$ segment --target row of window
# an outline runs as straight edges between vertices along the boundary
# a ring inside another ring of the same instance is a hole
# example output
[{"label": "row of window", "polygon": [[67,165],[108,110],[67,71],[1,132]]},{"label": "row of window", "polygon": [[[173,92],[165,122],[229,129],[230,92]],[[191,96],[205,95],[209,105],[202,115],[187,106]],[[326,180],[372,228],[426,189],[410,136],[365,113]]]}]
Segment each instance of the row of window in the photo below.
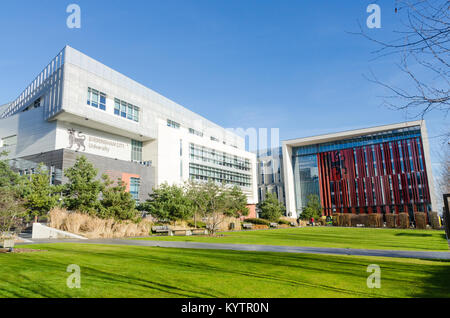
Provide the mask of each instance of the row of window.
[{"label": "row of window", "polygon": [[202,137],[203,137],[203,132],[198,131],[192,128],[189,128],[189,133]]},{"label": "row of window", "polygon": [[176,122],[169,119],[167,121],[167,126],[172,128],[179,129],[180,129],[180,124]]},{"label": "row of window", "polygon": [[[169,119],[167,119],[167,126],[172,128],[179,129],[180,129],[181,126],[180,123],[174,121]],[[192,128],[189,128],[189,133],[194,135],[202,137],[204,136],[203,132],[196,130]],[[213,141],[218,142],[221,141],[217,138],[213,136],[210,136],[210,140]],[[237,146],[233,145],[232,146],[232,147],[237,148]],[[224,142],[223,140],[223,144],[226,144],[225,140]]]},{"label": "row of window", "polygon": [[87,104],[93,107],[98,108],[102,110],[106,110],[106,94],[94,89],[90,88],[88,88],[88,93]]},{"label": "row of window", "polygon": [[305,155],[344,149],[365,146],[377,144],[390,141],[395,141],[417,137],[421,137],[420,127],[418,126],[398,129],[389,131],[376,133],[348,139],[324,143],[305,146],[297,147],[293,148],[293,155]]},{"label": "row of window", "polygon": [[139,107],[133,105],[124,101],[123,101],[116,98],[114,100],[115,105],[114,106],[114,114],[123,118],[128,118],[126,119],[132,120],[136,122],[139,122]]},{"label": "row of window", "polygon": [[190,154],[191,160],[196,160],[204,162],[212,163],[218,165],[238,169],[238,170],[249,171],[250,169],[250,160],[242,157],[235,156],[209,148],[197,145],[190,143]]},{"label": "row of window", "polygon": [[[139,122],[139,117],[140,109],[136,106],[116,98],[114,100],[114,115],[131,120],[136,121],[134,122]],[[87,104],[93,107],[106,111],[106,101],[107,95],[104,93],[99,91],[92,88],[88,88]]]},{"label": "row of window", "polygon": [[241,187],[247,187],[247,188],[251,186],[251,179],[250,175],[234,172],[216,168],[201,165],[193,163],[190,163],[190,176],[191,180],[201,180],[203,181],[212,180],[216,182],[221,183],[237,185]]}]

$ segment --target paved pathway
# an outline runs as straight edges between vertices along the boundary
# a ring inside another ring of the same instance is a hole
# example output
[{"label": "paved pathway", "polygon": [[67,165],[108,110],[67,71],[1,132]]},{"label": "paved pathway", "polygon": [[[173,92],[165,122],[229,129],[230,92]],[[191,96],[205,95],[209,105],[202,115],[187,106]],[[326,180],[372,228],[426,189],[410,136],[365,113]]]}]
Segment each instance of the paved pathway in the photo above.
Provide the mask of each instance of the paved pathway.
[{"label": "paved pathway", "polygon": [[36,240],[30,242],[18,244],[35,244],[58,243],[72,243],[95,244],[120,245],[143,246],[174,248],[209,249],[244,251],[275,252],[298,253],[326,254],[341,255],[375,256],[388,257],[413,258],[426,259],[443,259],[450,260],[450,252],[405,251],[395,250],[381,250],[359,249],[334,248],[314,247],[279,246],[267,245],[237,244],[200,243],[196,242],[162,241],[138,240],[112,239],[100,239],[80,240],[70,239],[58,240],[54,239]]}]

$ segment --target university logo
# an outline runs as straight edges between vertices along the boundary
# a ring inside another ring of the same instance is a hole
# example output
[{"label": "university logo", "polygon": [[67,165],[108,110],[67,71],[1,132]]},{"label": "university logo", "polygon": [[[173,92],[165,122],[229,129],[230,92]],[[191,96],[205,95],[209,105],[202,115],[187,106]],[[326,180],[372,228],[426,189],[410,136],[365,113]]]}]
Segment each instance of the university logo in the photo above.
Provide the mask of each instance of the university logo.
[{"label": "university logo", "polygon": [[85,144],[86,136],[81,134],[81,132],[77,132],[73,129],[68,129],[69,137],[69,149],[71,149],[75,146],[77,146],[77,149],[75,150],[79,151],[81,147],[83,148],[82,151],[85,151],[86,149]]}]

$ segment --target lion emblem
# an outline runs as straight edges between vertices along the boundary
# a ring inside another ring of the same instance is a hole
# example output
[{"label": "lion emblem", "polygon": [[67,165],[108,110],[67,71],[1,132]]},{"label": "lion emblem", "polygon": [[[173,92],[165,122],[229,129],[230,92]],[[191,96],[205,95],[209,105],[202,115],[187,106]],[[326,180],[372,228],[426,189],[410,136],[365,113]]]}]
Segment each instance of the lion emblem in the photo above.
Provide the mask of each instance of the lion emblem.
[{"label": "lion emblem", "polygon": [[86,148],[85,145],[86,136],[85,135],[81,135],[81,132],[77,132],[73,129],[68,129],[69,135],[69,149],[72,149],[76,144],[77,148],[76,150],[79,151],[82,146],[83,150],[81,151],[85,151]]}]

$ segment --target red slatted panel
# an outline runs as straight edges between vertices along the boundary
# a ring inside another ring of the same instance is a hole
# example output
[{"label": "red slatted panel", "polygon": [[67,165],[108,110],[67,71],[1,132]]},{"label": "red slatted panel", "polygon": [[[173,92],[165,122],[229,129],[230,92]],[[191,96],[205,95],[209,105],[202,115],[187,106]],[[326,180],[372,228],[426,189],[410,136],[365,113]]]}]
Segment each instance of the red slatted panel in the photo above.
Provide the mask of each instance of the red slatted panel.
[{"label": "red slatted panel", "polygon": [[324,184],[322,168],[323,166],[321,162],[321,154],[317,154],[318,169],[319,179],[319,191],[320,199],[322,210],[322,215],[328,215],[326,209],[325,205],[326,205],[324,196],[323,191],[323,184]]},{"label": "red slatted panel", "polygon": [[391,175],[393,172],[392,168],[391,155],[389,143],[383,143],[384,161],[385,161],[386,173],[387,175]]},{"label": "red slatted panel", "polygon": [[387,205],[391,205],[392,204],[392,200],[390,190],[389,176],[383,176],[383,187],[385,198],[385,202],[383,202]]},{"label": "red slatted panel", "polygon": [[366,177],[368,178],[365,178],[365,184],[366,190],[367,202],[368,206],[372,206],[374,205],[373,198],[372,181],[370,177]]},{"label": "red slatted panel", "polygon": [[401,165],[400,156],[399,145],[397,141],[392,143],[393,149],[392,148],[393,154],[394,164],[395,174],[399,174],[402,172]]},{"label": "red slatted panel", "polygon": [[367,177],[370,177],[375,176],[375,171],[374,167],[373,154],[372,147],[368,146],[367,148],[366,146],[366,157],[368,169],[368,173]]},{"label": "red slatted panel", "polygon": [[351,207],[355,207],[357,206],[357,202],[356,191],[355,179],[349,179],[349,189],[350,201]]},{"label": "red slatted panel", "polygon": [[408,141],[404,140],[402,142],[402,157],[405,168],[405,172],[411,172],[411,168],[410,163],[408,145],[407,147],[407,142]]},{"label": "red slatted panel", "polygon": [[366,206],[366,199],[364,191],[364,187],[363,178],[359,178],[358,181],[357,188],[358,186],[358,194],[359,206],[361,207]]},{"label": "red slatted panel", "polygon": [[358,173],[358,177],[361,178],[365,177],[366,176],[365,165],[364,151],[363,148],[358,148],[357,151],[357,155]]},{"label": "red slatted panel", "polygon": [[334,186],[335,202],[336,208],[340,210],[341,206],[340,191],[339,182],[334,182]]},{"label": "red slatted panel", "polygon": [[384,175],[383,160],[383,158],[381,150],[381,146],[378,144],[379,145],[375,145],[375,154],[377,171],[377,175],[379,176]]},{"label": "red slatted panel", "polygon": [[409,195],[408,186],[407,174],[401,174],[401,181],[403,197],[404,202],[402,203],[406,204],[410,203],[410,199]]},{"label": "red slatted panel", "polygon": [[374,184],[375,194],[376,204],[377,206],[381,206],[384,205],[382,192],[381,185],[381,181],[382,176],[380,177],[375,177],[373,178]]},{"label": "red slatted panel", "polygon": [[[406,140],[389,142],[372,146],[366,146],[317,154],[319,173],[319,186],[321,201],[324,213],[331,213],[334,206],[337,212],[350,210],[354,213],[356,207],[368,207],[371,212],[373,207],[376,203],[378,213],[384,205],[389,212],[389,205],[394,205],[397,213],[399,205],[412,203],[418,206],[422,206],[422,202],[429,203],[430,199],[426,171],[421,170],[425,165],[423,155],[423,147],[421,139],[409,139],[410,148]],[[410,196],[408,189],[408,174],[412,188],[412,193]],[[419,190],[419,183],[423,188],[423,194],[421,197]],[[400,184],[403,189],[400,196]],[[334,197],[331,196],[332,188],[334,192]],[[402,196],[406,202],[402,203]],[[412,173],[413,170],[420,173]],[[391,177],[392,183],[388,182]]]},{"label": "red slatted panel", "polygon": [[330,181],[330,169],[329,158],[329,154],[327,154],[322,158],[324,159],[325,179],[325,190],[327,194],[328,206],[331,210],[332,209],[331,190]]},{"label": "red slatted panel", "polygon": [[401,203],[400,191],[399,186],[399,182],[398,175],[393,175],[392,178],[393,191],[394,197],[394,201],[396,205],[400,205]]},{"label": "red slatted panel", "polygon": [[412,185],[413,199],[416,204],[420,203],[420,197],[417,178],[417,174],[418,173],[414,172],[412,173],[411,174],[411,181]]}]

